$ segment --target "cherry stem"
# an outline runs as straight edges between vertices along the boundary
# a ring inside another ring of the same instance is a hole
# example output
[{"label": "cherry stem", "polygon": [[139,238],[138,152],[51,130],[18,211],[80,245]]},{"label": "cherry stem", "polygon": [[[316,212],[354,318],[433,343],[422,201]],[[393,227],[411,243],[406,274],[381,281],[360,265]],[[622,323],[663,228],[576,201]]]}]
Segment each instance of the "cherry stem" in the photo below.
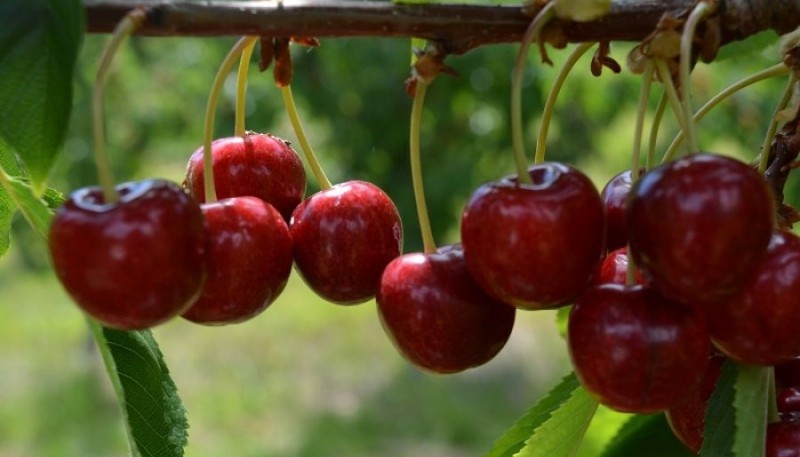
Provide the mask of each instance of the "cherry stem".
[{"label": "cherry stem", "polygon": [[769,389],[767,401],[768,401],[768,410],[767,421],[768,423],[779,422],[780,418],[777,407],[777,391],[775,381],[775,376],[774,367],[770,366],[765,368],[768,370],[768,389]]},{"label": "cherry stem", "polygon": [[708,2],[700,1],[695,7],[687,18],[681,38],[680,47],[679,73],[680,77],[681,100],[683,109],[684,125],[683,127],[686,133],[690,153],[699,152],[699,145],[695,125],[692,118],[691,97],[691,79],[690,79],[692,51],[692,44],[699,21],[714,10]]},{"label": "cherry stem", "polygon": [[527,171],[527,161],[524,147],[521,100],[523,72],[529,48],[534,39],[538,39],[542,29],[554,16],[554,7],[551,1],[541,10],[531,22],[523,36],[512,74],[511,91],[511,117],[512,145],[518,176],[518,183],[531,185],[532,181]]},{"label": "cherry stem", "polygon": [[325,174],[305,134],[293,97],[290,85],[281,86],[282,94],[286,110],[295,133],[300,143],[301,148],[314,176],[321,191],[329,189],[333,186]]},{"label": "cherry stem", "polygon": [[[683,115],[683,109],[669,71],[665,62],[660,59],[654,59],[656,71],[665,89],[665,94],[675,116],[682,130],[686,132],[687,128],[686,125],[690,123],[688,117]],[[663,163],[671,159],[671,157],[665,156],[662,160]]]},{"label": "cherry stem", "polygon": [[237,77],[237,87],[235,107],[235,127],[234,132],[236,136],[245,136],[245,114],[246,102],[247,80],[251,57],[255,47],[256,41],[255,39],[242,50]]},{"label": "cherry stem", "polygon": [[646,169],[649,170],[655,165],[655,161],[657,146],[658,135],[667,103],[667,98],[666,93],[662,93],[657,106],[650,132],[648,152],[646,160]]},{"label": "cherry stem", "polygon": [[769,159],[769,152],[773,141],[776,135],[779,122],[779,112],[786,108],[792,97],[794,87],[798,79],[792,74],[789,79],[773,115],[760,150],[760,157],[758,170],[760,174],[764,175],[766,171]]},{"label": "cherry stem", "polygon": [[572,69],[577,62],[595,43],[581,43],[568,57],[564,63],[558,74],[548,95],[543,111],[539,130],[537,138],[534,163],[542,163],[545,157],[546,143],[548,133],[556,101],[566,79]]},{"label": "cherry stem", "polygon": [[217,201],[216,192],[214,182],[212,147],[213,126],[214,122],[216,106],[226,78],[237,58],[239,58],[245,48],[256,41],[258,37],[248,36],[244,36],[237,41],[223,61],[213,81],[206,108],[204,127],[204,140],[203,144],[204,152],[203,160],[205,173],[203,174],[204,182],[204,195],[206,203],[212,203]]},{"label": "cherry stem", "polygon": [[422,115],[424,101],[428,83],[420,79],[417,82],[413,100],[409,132],[411,173],[415,200],[423,243],[424,253],[430,254],[436,252],[437,248],[433,236],[425,198],[421,161],[420,140],[420,126]]},{"label": "cherry stem", "polygon": [[102,52],[101,59],[96,75],[92,99],[92,116],[94,151],[94,156],[99,180],[103,193],[105,204],[113,204],[119,202],[119,196],[115,188],[115,182],[105,148],[103,97],[105,82],[112,60],[118,49],[125,41],[144,21],[147,13],[140,9],[134,9],[125,16],[117,25],[110,39]]},{"label": "cherry stem", "polygon": [[[693,116],[693,121],[697,123],[712,109],[729,97],[743,89],[755,83],[774,77],[780,76],[789,73],[791,69],[780,63],[751,75],[727,87],[713,97],[700,108]],[[680,131],[675,137],[665,153],[665,157],[664,161],[670,160],[675,153],[685,137],[684,131]]]}]

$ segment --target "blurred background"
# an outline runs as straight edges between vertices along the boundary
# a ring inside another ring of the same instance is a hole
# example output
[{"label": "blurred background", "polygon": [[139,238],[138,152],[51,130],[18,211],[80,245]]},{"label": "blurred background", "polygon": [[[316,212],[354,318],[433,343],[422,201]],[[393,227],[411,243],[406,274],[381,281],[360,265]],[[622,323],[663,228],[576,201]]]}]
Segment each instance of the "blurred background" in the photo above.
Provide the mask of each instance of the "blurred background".
[{"label": "blurred background", "polygon": [[[191,428],[186,456],[288,457],[293,456],[473,456],[485,454],[497,437],[570,370],[565,344],[556,331],[554,312],[520,312],[509,344],[493,362],[461,374],[445,376],[423,373],[402,360],[382,331],[373,302],[351,307],[334,306],[316,298],[295,274],[283,295],[257,319],[235,326],[209,329],[178,320],[154,329],[187,409]],[[81,315],[53,277],[43,241],[19,217],[14,226],[11,251],[0,260],[0,457],[125,456],[128,451],[117,405]],[[402,85],[409,72],[409,39],[327,39],[316,49],[294,47],[294,93],[311,141],[332,182],[361,178],[378,184],[394,199],[404,219],[406,253],[421,249],[408,165],[408,128],[411,102]],[[211,81],[235,38],[132,38],[117,56],[105,97],[108,148],[118,181],[154,177],[182,181],[188,156],[202,143],[202,118]],[[494,44],[447,60],[461,75],[456,78],[442,76],[430,87],[423,116],[422,149],[427,200],[437,241],[442,244],[458,241],[458,218],[466,200],[478,185],[513,172],[509,122],[510,73],[517,47]],[[628,72],[591,77],[588,56],[577,65],[558,101],[546,157],[575,165],[590,175],[600,189],[610,177],[629,166],[639,80]],[[754,160],[784,81],[766,81],[739,94],[709,115],[699,126],[700,145],[707,150]],[[66,145],[53,175],[52,186],[64,192],[96,182],[90,143],[90,92],[104,36],[86,36],[78,68],[74,112]],[[248,81],[247,128],[296,142],[270,74],[257,72],[255,61]],[[699,66],[694,73],[695,107],[729,84],[778,61],[775,46],[742,57]],[[555,68],[540,65],[532,53],[523,91],[528,154],[531,158],[543,101],[568,50],[551,50]],[[594,457],[625,416],[601,410],[580,455]],[[235,80],[232,74],[217,113],[215,136],[232,135]],[[661,153],[676,133],[674,118],[668,112],[658,146]],[[794,175],[786,195],[800,203],[800,185]],[[615,44],[611,55],[623,64],[629,47]]]}]

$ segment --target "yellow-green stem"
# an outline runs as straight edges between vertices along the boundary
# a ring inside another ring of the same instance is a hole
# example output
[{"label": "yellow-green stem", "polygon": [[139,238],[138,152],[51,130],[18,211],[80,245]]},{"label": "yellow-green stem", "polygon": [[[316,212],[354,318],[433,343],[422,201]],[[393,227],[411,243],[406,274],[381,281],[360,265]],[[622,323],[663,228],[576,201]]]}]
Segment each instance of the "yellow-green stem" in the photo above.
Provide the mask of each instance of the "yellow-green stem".
[{"label": "yellow-green stem", "polygon": [[106,76],[108,72],[113,58],[119,48],[125,41],[142,23],[146,16],[144,11],[136,9],[126,15],[118,24],[114,30],[110,39],[103,50],[100,63],[96,75],[92,99],[92,116],[94,151],[94,157],[97,169],[98,177],[103,193],[105,203],[112,204],[119,201],[119,197],[115,189],[115,182],[105,149],[105,142],[103,112],[103,95]]},{"label": "yellow-green stem", "polygon": [[204,153],[204,195],[206,203],[214,203],[217,199],[214,183],[213,159],[211,150],[215,112],[219,96],[222,90],[226,76],[230,71],[237,58],[239,58],[246,47],[257,40],[257,37],[245,36],[238,40],[223,61],[213,81],[206,108],[204,127],[204,139],[203,143]]},{"label": "yellow-green stem", "polygon": [[570,54],[560,70],[549,93],[544,107],[540,126],[537,138],[534,163],[543,163],[545,156],[546,144],[549,128],[554,110],[555,104],[561,89],[567,77],[574,66],[577,62],[595,43],[582,43]]},{"label": "yellow-green stem", "polygon": [[523,184],[533,183],[527,171],[528,164],[524,148],[521,101],[522,83],[524,66],[530,45],[534,39],[538,38],[542,29],[547,22],[554,17],[554,9],[552,1],[544,7],[531,22],[522,39],[512,75],[511,92],[511,117],[512,145],[518,176],[518,183]]},{"label": "yellow-green stem", "polygon": [[415,200],[423,243],[424,253],[430,253],[436,252],[436,247],[432,232],[431,226],[426,204],[421,163],[420,140],[420,126],[425,95],[428,84],[420,79],[417,83],[412,106],[409,134],[410,146],[410,159],[413,188]]},{"label": "yellow-green stem", "polygon": [[[657,73],[664,87],[667,99],[676,118],[682,130],[686,132],[688,123],[690,123],[689,119],[683,115],[683,109],[674,85],[669,71],[666,64],[663,60],[658,59],[654,60]],[[665,162],[672,159],[673,157],[665,155],[661,162]]]},{"label": "yellow-green stem", "polygon": [[663,92],[659,100],[654,116],[652,126],[650,132],[648,152],[645,166],[647,170],[651,169],[655,164],[658,135],[667,103],[667,97],[665,92]]},{"label": "yellow-green stem", "polygon": [[[693,119],[695,123],[699,122],[704,116],[720,103],[737,92],[755,83],[774,77],[780,76],[789,73],[790,69],[781,63],[768,68],[751,75],[727,87],[713,97],[707,102],[694,114]],[[680,131],[675,137],[665,153],[665,157],[672,158],[685,137],[684,131]]]},{"label": "yellow-green stem", "polygon": [[792,74],[789,79],[773,115],[760,150],[759,173],[763,175],[766,171],[769,159],[769,152],[771,148],[771,144],[776,134],[779,122],[777,118],[780,111],[785,109],[791,99],[793,93],[794,87],[797,82],[797,78]]},{"label": "yellow-green stem", "polygon": [[320,190],[326,190],[332,187],[331,183],[325,174],[306,136],[299,117],[292,93],[290,85],[280,87],[286,110],[293,128],[305,157],[314,175]]},{"label": "yellow-green stem", "polygon": [[245,136],[245,116],[248,71],[250,65],[250,61],[256,42],[255,38],[242,51],[237,77],[237,87],[235,107],[235,127],[234,132],[236,136]]},{"label": "yellow-green stem", "polygon": [[699,145],[696,133],[695,125],[692,119],[691,94],[690,66],[692,54],[692,44],[698,22],[713,10],[706,1],[701,1],[694,8],[690,14],[684,26],[684,30],[681,37],[679,69],[682,107],[683,108],[684,126],[689,146],[690,153],[699,152]]}]

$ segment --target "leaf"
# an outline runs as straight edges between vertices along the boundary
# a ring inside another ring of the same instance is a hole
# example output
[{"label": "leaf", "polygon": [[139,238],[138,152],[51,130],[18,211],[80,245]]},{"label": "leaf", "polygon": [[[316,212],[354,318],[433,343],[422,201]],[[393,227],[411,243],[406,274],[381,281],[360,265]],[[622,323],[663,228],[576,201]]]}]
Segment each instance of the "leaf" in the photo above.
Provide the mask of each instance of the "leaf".
[{"label": "leaf", "polygon": [[572,373],[567,376],[547,394],[542,398],[501,437],[495,443],[492,449],[484,457],[512,457],[525,446],[525,444],[538,428],[547,422],[551,416],[566,404],[577,394],[580,399],[582,388],[575,375]]},{"label": "leaf", "polygon": [[31,225],[42,237],[47,238],[49,227],[52,217],[52,211],[46,202],[35,195],[29,184],[26,180],[10,177],[1,170],[2,176],[0,179],[4,189]]},{"label": "leaf", "polygon": [[735,432],[734,411],[734,402],[735,392],[734,387],[738,374],[738,366],[730,361],[724,361],[714,392],[710,398],[705,417],[705,426],[703,443],[699,457],[733,457],[733,444]]},{"label": "leaf", "polygon": [[[43,191],[47,176],[58,152],[63,145],[72,104],[72,78],[83,33],[83,10],[80,0],[5,0],[0,3],[0,17],[14,19],[5,21],[0,33],[0,99],[0,150],[12,151],[24,163],[33,183],[37,195]],[[5,170],[15,175],[14,170]]]},{"label": "leaf", "polygon": [[768,368],[740,365],[737,380],[734,386],[735,394],[734,402],[735,416],[735,428],[736,432],[734,436],[733,453],[735,457],[750,457],[763,454],[765,447],[766,425],[768,421],[768,413],[769,377]]},{"label": "leaf", "polygon": [[562,338],[566,338],[568,329],[568,325],[569,317],[572,306],[566,306],[559,308],[556,312],[556,324],[559,334]]},{"label": "leaf", "polygon": [[140,455],[144,457],[174,457],[183,456],[188,434],[188,424],[185,411],[160,349],[149,330],[137,331],[122,331],[102,327],[90,320],[89,324],[106,362],[106,367],[119,398],[124,407],[123,412],[128,429],[130,442],[135,444],[136,451],[133,455]]},{"label": "leaf", "polygon": [[779,36],[772,30],[766,30],[753,35],[744,40],[731,42],[720,48],[714,60],[716,62],[726,60],[734,60],[749,59],[754,53],[762,52],[771,46],[779,44]]},{"label": "leaf", "polygon": [[647,449],[647,457],[691,457],[695,455],[676,439],[667,422],[664,414],[655,414],[653,415],[636,415],[628,420],[605,449],[600,457],[627,457],[639,454],[642,449]]}]

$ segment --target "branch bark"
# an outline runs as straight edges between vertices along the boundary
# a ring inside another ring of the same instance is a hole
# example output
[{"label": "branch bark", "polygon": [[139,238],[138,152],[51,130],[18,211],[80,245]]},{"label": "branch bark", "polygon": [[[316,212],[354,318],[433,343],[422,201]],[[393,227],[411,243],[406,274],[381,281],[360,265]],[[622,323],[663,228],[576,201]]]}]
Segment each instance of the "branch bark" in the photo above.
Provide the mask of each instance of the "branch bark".
[{"label": "branch bark", "polygon": [[[400,4],[387,1],[319,0],[289,0],[281,2],[215,1],[197,2],[158,0],[84,0],[87,13],[87,32],[108,33],[130,9],[143,6],[149,10],[148,19],[137,34],[153,36],[215,36],[234,35],[340,37],[415,37],[444,42],[451,53],[462,53],[481,45],[519,41],[531,18],[523,13],[520,6],[463,5],[447,4]],[[558,43],[596,41],[639,41],[650,33],[665,12],[679,13],[694,4],[694,0],[614,0],[608,15],[599,20],[583,23],[555,20],[547,28],[543,36],[549,41]],[[720,0],[721,43],[726,44],[768,29],[784,34],[800,25],[800,3],[796,0]]]}]

